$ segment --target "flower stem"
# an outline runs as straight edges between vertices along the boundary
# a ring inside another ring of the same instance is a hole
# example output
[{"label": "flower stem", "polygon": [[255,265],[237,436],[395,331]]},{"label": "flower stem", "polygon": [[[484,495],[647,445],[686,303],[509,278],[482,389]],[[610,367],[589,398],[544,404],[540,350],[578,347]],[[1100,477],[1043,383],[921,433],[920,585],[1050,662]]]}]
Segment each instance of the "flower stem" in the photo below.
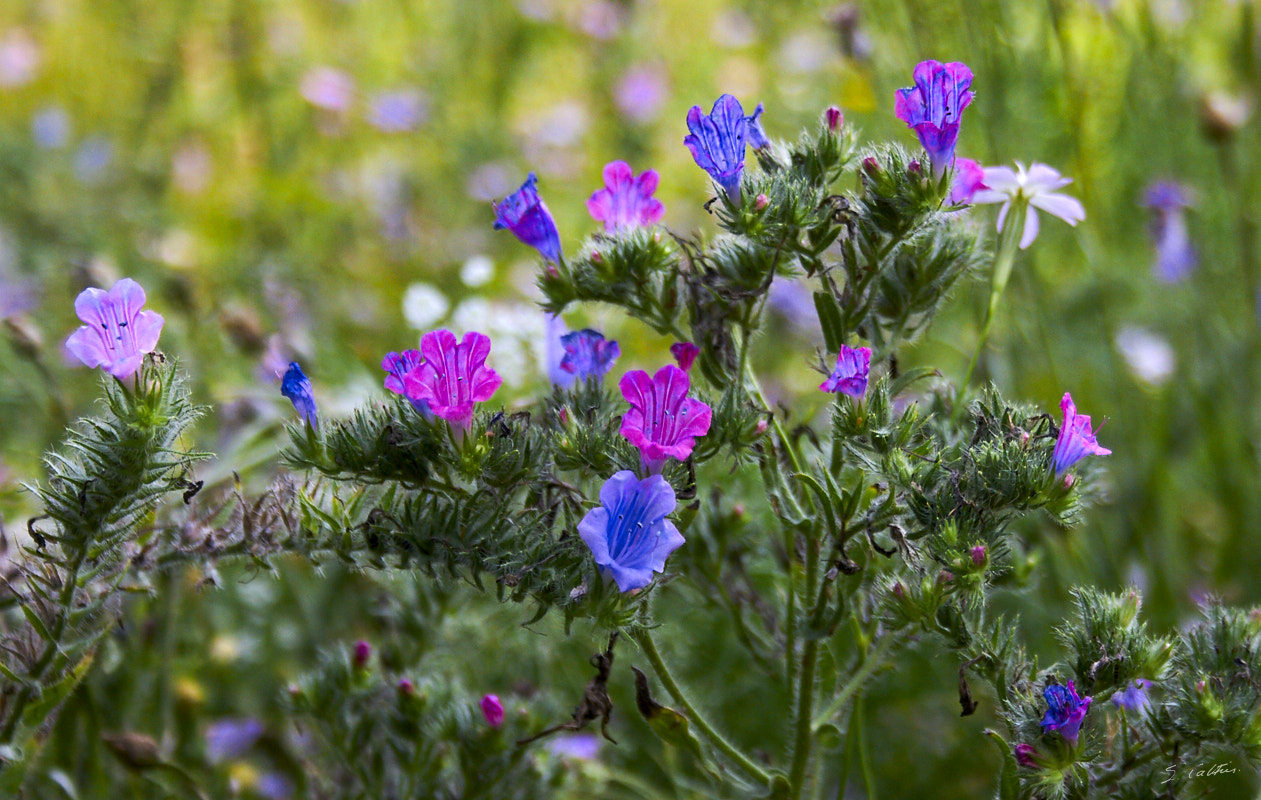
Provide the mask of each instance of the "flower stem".
[{"label": "flower stem", "polygon": [[769,786],[771,779],[769,773],[754,762],[718,732],[697,710],[674,679],[656,647],[649,629],[645,628],[635,633],[635,638],[667,691],[671,696],[685,711],[688,717],[701,733],[707,737],[716,748],[727,756],[747,774],[763,786]]},{"label": "flower stem", "polygon": [[873,649],[868,652],[859,667],[824,710],[813,719],[812,727],[816,731],[831,720],[857,692],[874,673],[887,662],[896,646],[900,644],[903,637],[898,633],[891,633],[880,638]]}]

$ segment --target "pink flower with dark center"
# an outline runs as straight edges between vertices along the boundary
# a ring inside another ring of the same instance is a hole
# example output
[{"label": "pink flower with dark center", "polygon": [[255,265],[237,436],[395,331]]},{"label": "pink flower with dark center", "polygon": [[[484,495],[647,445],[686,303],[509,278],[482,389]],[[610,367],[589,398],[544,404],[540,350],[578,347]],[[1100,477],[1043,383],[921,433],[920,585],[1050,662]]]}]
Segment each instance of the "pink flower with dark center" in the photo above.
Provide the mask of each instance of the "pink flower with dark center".
[{"label": "pink flower with dark center", "polygon": [[424,361],[404,376],[405,395],[410,399],[427,402],[432,413],[447,420],[460,429],[466,430],[470,427],[475,403],[489,400],[502,382],[501,376],[484,364],[492,346],[489,337],[478,332],[467,332],[459,343],[452,332],[445,329],[426,333],[422,338],[420,351]]},{"label": "pink flower with dark center", "polygon": [[98,288],[87,288],[76,298],[75,309],[78,316],[86,324],[72,333],[65,343],[68,351],[88,367],[99,367],[120,380],[130,377],[141,367],[144,356],[155,349],[165,319],[156,312],[141,310],[146,300],[144,289],[132,279],[124,278],[115,283],[108,292]]},{"label": "pink flower with dark center", "polygon": [[660,201],[652,197],[659,183],[659,174],[654,170],[648,170],[636,177],[628,163],[614,160],[604,167],[603,176],[605,187],[593,193],[587,203],[588,210],[592,217],[604,223],[606,232],[611,233],[636,227],[653,225],[662,219],[664,207]]},{"label": "pink flower with dark center", "polygon": [[650,473],[659,473],[668,459],[686,460],[692,453],[696,438],[708,433],[713,410],[703,402],[686,396],[691,384],[687,373],[673,365],[666,365],[650,378],[646,371],[636,370],[625,374],[618,385],[631,408],[623,417],[620,432],[632,444],[640,450],[645,464]]}]

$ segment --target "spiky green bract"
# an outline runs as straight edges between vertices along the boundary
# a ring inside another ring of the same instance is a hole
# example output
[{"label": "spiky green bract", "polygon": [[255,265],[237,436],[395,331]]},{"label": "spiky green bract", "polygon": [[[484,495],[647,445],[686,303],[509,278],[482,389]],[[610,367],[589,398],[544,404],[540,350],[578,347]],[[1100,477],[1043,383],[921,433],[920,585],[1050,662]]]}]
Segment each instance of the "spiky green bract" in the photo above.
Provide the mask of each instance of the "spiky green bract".
[{"label": "spiky green bract", "polygon": [[30,527],[34,545],[25,547],[15,575],[8,584],[27,624],[8,628],[0,641],[0,671],[11,684],[6,702],[0,705],[0,746],[5,762],[0,768],[0,794],[7,796],[19,787],[38,730],[81,679],[113,614],[110,605],[124,572],[123,557],[130,547],[146,544],[153,535],[154,513],[161,500],[192,485],[185,479],[191,464],[207,455],[183,449],[181,438],[206,409],[192,405],[186,381],[173,364],[147,360],[134,380],[121,382],[105,375],[101,382],[103,394],[100,415],[84,419],[69,430],[61,446],[45,454],[46,482],[28,487],[43,503],[44,516]]},{"label": "spiky green bract", "polygon": [[325,419],[322,437],[303,425],[289,425],[288,431],[293,449],[282,453],[288,466],[305,469],[314,469],[332,478],[354,478],[363,482],[397,481],[408,486],[420,486],[428,479],[432,463],[437,456],[441,438],[445,436],[447,425],[443,420],[428,421],[404,399],[393,394],[379,403],[355,411],[349,419]]},{"label": "spiky green bract", "polygon": [[1072,590],[1078,615],[1056,630],[1057,636],[1070,654],[1070,661],[1077,686],[1082,695],[1091,695],[1104,700],[1140,677],[1158,684],[1161,680],[1165,667],[1174,652],[1172,640],[1150,635],[1138,618],[1142,597],[1133,589],[1119,593],[1106,593],[1086,586]]}]

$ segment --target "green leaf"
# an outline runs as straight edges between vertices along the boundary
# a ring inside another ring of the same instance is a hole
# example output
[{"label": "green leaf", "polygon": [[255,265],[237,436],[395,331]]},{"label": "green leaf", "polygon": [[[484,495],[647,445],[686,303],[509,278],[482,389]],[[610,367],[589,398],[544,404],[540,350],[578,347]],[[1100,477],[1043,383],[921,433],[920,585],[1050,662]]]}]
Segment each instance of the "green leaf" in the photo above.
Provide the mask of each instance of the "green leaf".
[{"label": "green leaf", "polygon": [[997,800],[1017,800],[1019,787],[1018,772],[1018,765],[1013,752],[1008,742],[996,732],[987,728],[984,733],[992,739],[999,750],[1003,760],[1003,764],[1000,774]]},{"label": "green leaf", "polygon": [[834,297],[829,292],[815,291],[814,296],[814,302],[825,339],[825,345],[829,353],[838,353],[846,337],[846,333],[842,315]]}]

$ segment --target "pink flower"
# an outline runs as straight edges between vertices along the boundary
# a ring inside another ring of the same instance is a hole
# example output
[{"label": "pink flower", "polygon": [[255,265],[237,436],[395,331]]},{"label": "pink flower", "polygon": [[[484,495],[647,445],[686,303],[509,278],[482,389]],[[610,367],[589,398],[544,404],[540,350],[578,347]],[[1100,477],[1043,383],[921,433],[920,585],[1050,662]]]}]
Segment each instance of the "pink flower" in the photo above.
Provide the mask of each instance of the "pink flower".
[{"label": "pink flower", "polygon": [[498,727],[502,725],[504,720],[505,715],[503,706],[497,695],[489,694],[483,697],[480,705],[486,722],[492,727]]},{"label": "pink flower", "polygon": [[66,349],[87,367],[99,367],[120,380],[129,377],[140,368],[145,354],[154,351],[165,319],[154,311],[140,311],[147,298],[142,287],[132,279],[124,278],[115,283],[108,292],[98,288],[87,288],[75,300],[75,311],[85,324],[72,333],[66,342]]},{"label": "pink flower", "polygon": [[647,170],[636,178],[630,166],[622,161],[614,161],[604,166],[603,175],[605,187],[593,193],[587,203],[587,207],[592,217],[604,222],[606,232],[611,233],[636,227],[653,225],[661,219],[664,213],[664,205],[652,196],[659,184],[659,174],[654,170]]},{"label": "pink flower", "polygon": [[689,371],[695,359],[699,353],[699,348],[694,344],[690,342],[677,342],[670,346],[670,352],[675,359],[679,367],[685,372]]},{"label": "pink flower", "polygon": [[426,402],[433,413],[465,431],[470,427],[475,403],[489,400],[503,380],[494,370],[484,365],[491,346],[489,336],[475,332],[467,332],[458,344],[454,333],[444,329],[427,333],[422,337],[420,351],[425,361],[404,375],[405,394],[410,399]]},{"label": "pink flower", "polygon": [[625,374],[618,385],[631,408],[623,417],[620,431],[623,436],[641,451],[645,465],[651,473],[659,473],[668,459],[686,460],[691,454],[697,437],[705,435],[711,425],[712,409],[707,404],[686,396],[690,386],[688,374],[674,365],[663,366],[652,378],[642,369]]},{"label": "pink flower", "polygon": [[865,394],[868,383],[871,355],[871,350],[865,347],[853,348],[842,345],[836,361],[836,367],[826,380],[820,385],[820,389],[825,392],[840,393],[856,398],[862,398]]},{"label": "pink flower", "polygon": [[1112,451],[1099,445],[1092,429],[1090,416],[1078,414],[1069,392],[1064,394],[1061,405],[1064,417],[1052,458],[1052,465],[1056,476],[1088,455],[1109,455]]},{"label": "pink flower", "polygon": [[984,170],[979,163],[973,160],[959,157],[955,159],[954,167],[949,198],[949,202],[953,205],[965,205],[971,203],[975,194],[981,190],[989,189],[984,180]]}]

